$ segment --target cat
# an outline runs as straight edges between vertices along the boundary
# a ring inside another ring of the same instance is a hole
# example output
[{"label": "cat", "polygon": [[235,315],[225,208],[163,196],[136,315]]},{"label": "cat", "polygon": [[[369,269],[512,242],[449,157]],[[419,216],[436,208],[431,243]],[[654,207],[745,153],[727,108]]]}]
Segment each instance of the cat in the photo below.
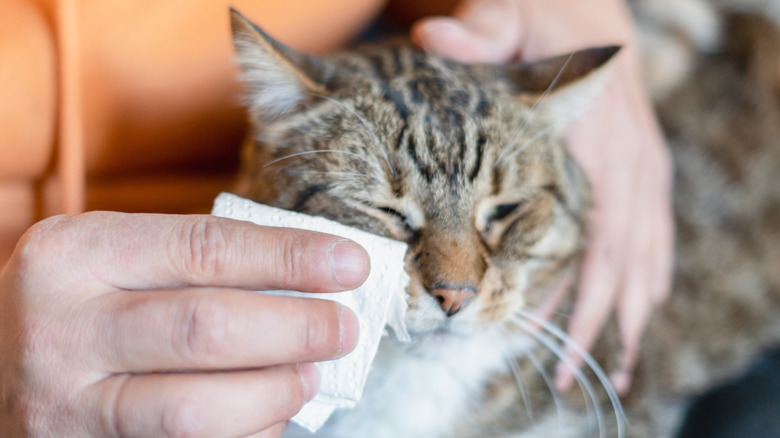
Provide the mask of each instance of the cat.
[{"label": "cat", "polygon": [[[557,394],[548,381],[567,338],[562,330],[572,297],[551,322],[539,321],[534,314],[563,276],[574,269],[586,244],[588,211],[592,207],[586,176],[561,143],[567,126],[579,117],[606,80],[619,47],[589,48],[527,65],[465,65],[418,50],[406,40],[392,40],[318,58],[288,49],[233,9],[230,14],[234,41],[247,92],[246,100],[253,133],[244,151],[238,194],[266,204],[328,218],[409,244],[406,263],[409,275],[407,324],[412,343],[383,340],[358,407],[337,412],[316,436],[331,437],[573,437],[604,436],[673,437],[689,398],[744,368],[754,355],[780,341],[780,259],[780,71],[774,54],[780,53],[780,32],[771,17],[700,2],[690,1],[711,9],[720,37],[705,48],[650,13],[638,18],[641,27],[654,29],[655,38],[645,38],[647,63],[660,56],[653,43],[678,44],[685,68],[648,70],[666,78],[649,79],[675,163],[676,260],[673,293],[649,323],[630,393],[619,401],[604,376],[619,345],[613,320],[587,361],[589,366],[577,377],[580,393]],[[643,1],[631,4],[641,14]]]}]

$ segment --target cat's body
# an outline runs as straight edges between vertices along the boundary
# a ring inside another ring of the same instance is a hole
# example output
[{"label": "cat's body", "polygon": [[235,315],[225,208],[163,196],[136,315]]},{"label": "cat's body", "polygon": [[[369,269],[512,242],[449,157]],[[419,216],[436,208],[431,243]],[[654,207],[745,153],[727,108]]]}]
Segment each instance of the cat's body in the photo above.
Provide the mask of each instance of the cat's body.
[{"label": "cat's body", "polygon": [[[536,331],[532,315],[562,275],[574,267],[582,249],[589,203],[585,177],[562,146],[561,133],[593,89],[614,49],[593,50],[527,67],[465,66],[420,52],[404,42],[393,42],[319,60],[288,51],[234,13],[233,22],[240,60],[250,87],[249,105],[257,131],[246,156],[241,194],[261,202],[323,216],[409,243],[409,326],[412,344],[383,341],[361,401],[355,409],[337,413],[319,434],[325,437],[573,437],[616,436],[622,422],[597,377],[588,370],[586,377],[594,389],[555,398],[546,379],[558,360],[552,352],[561,343],[550,330]],[[675,206],[678,235],[674,290],[649,325],[631,393],[622,400],[629,437],[673,436],[688,398],[742,369],[756,353],[780,341],[780,73],[773,59],[780,50],[780,34],[770,19],[737,14],[724,21],[722,47],[709,54],[692,49],[686,74],[663,80],[658,105],[675,162]],[[618,347],[615,328],[608,329],[593,355],[608,372]],[[547,86],[565,64],[556,89],[546,97]],[[594,409],[589,398],[606,408]]]}]

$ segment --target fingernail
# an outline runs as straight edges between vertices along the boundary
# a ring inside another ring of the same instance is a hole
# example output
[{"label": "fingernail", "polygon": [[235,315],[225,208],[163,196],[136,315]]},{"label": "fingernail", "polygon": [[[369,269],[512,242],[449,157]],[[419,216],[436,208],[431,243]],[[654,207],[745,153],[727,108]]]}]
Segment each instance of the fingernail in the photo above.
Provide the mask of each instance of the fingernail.
[{"label": "fingernail", "polygon": [[360,245],[348,240],[338,240],[332,244],[329,255],[329,259],[334,279],[339,286],[351,289],[356,288],[365,281],[370,269],[370,260],[368,254]]},{"label": "fingernail", "polygon": [[320,383],[320,374],[318,369],[315,365],[308,363],[298,364],[298,369],[301,380],[304,386],[306,402],[311,401],[317,393]]},{"label": "fingernail", "polygon": [[359,322],[355,314],[348,308],[341,305],[339,315],[340,341],[340,357],[350,353],[356,347],[359,336]]},{"label": "fingernail", "polygon": [[456,24],[446,21],[439,20],[426,23],[421,26],[421,31],[427,35],[433,38],[448,38],[454,34],[458,33],[460,29],[458,28]]}]

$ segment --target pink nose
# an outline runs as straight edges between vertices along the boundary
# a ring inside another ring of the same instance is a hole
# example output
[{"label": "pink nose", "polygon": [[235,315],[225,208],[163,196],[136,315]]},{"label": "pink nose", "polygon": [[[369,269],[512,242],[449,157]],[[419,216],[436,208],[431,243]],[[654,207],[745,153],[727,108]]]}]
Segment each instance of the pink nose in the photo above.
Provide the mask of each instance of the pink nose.
[{"label": "pink nose", "polygon": [[457,289],[439,288],[431,291],[431,295],[437,299],[443,311],[449,316],[451,316],[455,314],[468,304],[468,303],[476,294],[474,290],[470,288]]}]

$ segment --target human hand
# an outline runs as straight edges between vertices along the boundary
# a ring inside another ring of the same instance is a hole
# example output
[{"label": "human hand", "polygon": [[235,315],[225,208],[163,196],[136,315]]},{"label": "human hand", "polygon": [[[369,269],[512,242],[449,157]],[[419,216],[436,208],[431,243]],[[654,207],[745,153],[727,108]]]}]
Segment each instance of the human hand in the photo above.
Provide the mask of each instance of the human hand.
[{"label": "human hand", "polygon": [[368,254],[357,244],[334,236],[299,230],[261,227],[244,222],[207,216],[130,215],[115,213],[90,213],[81,215],[55,217],[39,223],[26,233],[0,277],[0,429],[14,436],[280,436],[285,424],[317,390],[320,378],[312,362],[340,357],[354,349],[358,335],[357,319],[352,312],[335,302],[256,294],[248,290],[281,289],[332,292],[357,288],[369,274]]},{"label": "human hand", "polygon": [[[569,151],[584,169],[592,184],[595,207],[591,213],[589,243],[584,255],[577,300],[567,328],[572,340],[587,351],[591,348],[611,311],[616,308],[623,348],[619,358],[619,368],[610,378],[619,393],[625,393],[629,388],[640,339],[653,305],[663,300],[669,292],[672,262],[673,230],[670,195],[670,160],[666,146],[641,82],[638,50],[633,25],[623,0],[595,0],[588,2],[573,2],[566,0],[465,0],[460,3],[452,17],[435,17],[422,20],[412,28],[412,37],[424,48],[464,62],[504,62],[516,59],[531,61],[587,47],[620,44],[623,48],[617,58],[608,84],[591,109],[569,132],[566,143]],[[557,369],[556,386],[562,390],[569,388],[574,380],[572,371],[562,364]],[[577,357],[569,347],[569,356]]]}]

